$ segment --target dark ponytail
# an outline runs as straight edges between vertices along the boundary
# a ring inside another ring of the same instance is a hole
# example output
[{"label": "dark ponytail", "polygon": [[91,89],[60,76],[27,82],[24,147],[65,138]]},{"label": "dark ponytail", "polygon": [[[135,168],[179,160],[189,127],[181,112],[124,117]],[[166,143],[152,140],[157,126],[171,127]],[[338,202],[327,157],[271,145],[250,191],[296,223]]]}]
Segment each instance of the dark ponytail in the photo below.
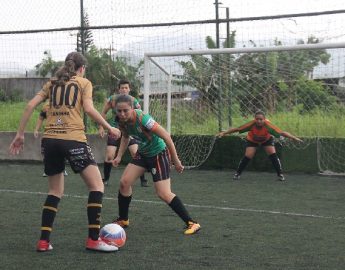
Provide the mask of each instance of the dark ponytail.
[{"label": "dark ponytail", "polygon": [[87,61],[86,59],[81,53],[77,52],[72,52],[67,55],[64,65],[55,73],[55,77],[51,79],[51,83],[59,85],[63,85],[71,79],[71,77],[76,76],[77,73],[76,73],[78,69],[84,65],[86,65]]}]

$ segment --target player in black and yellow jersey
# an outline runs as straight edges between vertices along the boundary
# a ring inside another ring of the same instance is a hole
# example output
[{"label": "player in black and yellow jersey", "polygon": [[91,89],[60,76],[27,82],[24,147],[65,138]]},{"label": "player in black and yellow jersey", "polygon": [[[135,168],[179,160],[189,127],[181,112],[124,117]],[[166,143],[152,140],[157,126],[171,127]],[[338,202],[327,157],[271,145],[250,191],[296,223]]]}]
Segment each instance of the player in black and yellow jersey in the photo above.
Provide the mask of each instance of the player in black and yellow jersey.
[{"label": "player in black and yellow jersey", "polygon": [[[43,124],[43,123],[47,117],[47,112],[50,106],[49,105],[49,101],[47,101],[43,106],[38,118],[36,122],[36,125],[34,131],[34,137],[37,138],[39,137],[39,131],[41,128]],[[64,172],[64,176],[68,176],[68,174],[66,170]],[[47,177],[47,173],[46,175],[43,171],[43,177]]]},{"label": "player in black and yellow jersey", "polygon": [[115,251],[119,248],[107,244],[99,238],[101,207],[104,188],[100,172],[95,161],[94,157],[88,144],[84,130],[83,111],[99,124],[106,128],[110,134],[116,138],[120,137],[120,131],[108,124],[93,106],[92,95],[92,85],[90,81],[83,77],[85,73],[86,59],[81,53],[72,52],[67,55],[63,66],[57,71],[56,76],[46,83],[33,99],[29,101],[24,111],[17,133],[10,146],[10,152],[17,155],[24,148],[24,132],[28,121],[34,109],[42,102],[48,100],[50,105],[47,111],[46,125],[42,140],[42,146],[44,157],[44,170],[48,177],[49,192],[43,207],[40,239],[37,244],[37,251],[43,252],[53,250],[50,241],[50,235],[60,199],[64,192],[64,179],[65,159],[67,159],[73,171],[81,176],[88,188],[89,192],[87,208],[88,224],[88,236],[85,247],[90,250],[109,252]]}]

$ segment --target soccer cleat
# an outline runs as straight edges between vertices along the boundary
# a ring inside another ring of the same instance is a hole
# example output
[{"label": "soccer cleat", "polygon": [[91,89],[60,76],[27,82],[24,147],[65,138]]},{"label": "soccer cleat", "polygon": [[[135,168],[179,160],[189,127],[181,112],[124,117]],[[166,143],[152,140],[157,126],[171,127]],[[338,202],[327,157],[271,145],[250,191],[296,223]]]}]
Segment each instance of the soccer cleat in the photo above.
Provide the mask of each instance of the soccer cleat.
[{"label": "soccer cleat", "polygon": [[115,219],[112,223],[114,223],[119,225],[123,228],[127,228],[129,225],[129,219],[125,220],[120,218]]},{"label": "soccer cleat", "polygon": [[240,178],[240,174],[239,173],[235,173],[233,177],[233,180],[239,180]]},{"label": "soccer cleat", "polygon": [[191,235],[197,233],[201,228],[200,224],[199,224],[195,222],[189,221],[185,231],[184,232],[185,235]]},{"label": "soccer cleat", "polygon": [[285,181],[285,178],[283,174],[279,174],[278,176],[278,180],[281,181]]},{"label": "soccer cleat", "polygon": [[68,176],[68,174],[66,170],[64,172],[64,176]]},{"label": "soccer cleat", "polygon": [[146,179],[142,180],[141,181],[141,187],[148,187],[149,185],[148,184],[148,180]]},{"label": "soccer cleat", "polygon": [[118,250],[118,247],[106,243],[101,239],[100,238],[97,240],[93,240],[90,238],[88,238],[86,242],[86,249],[89,250],[103,252],[114,252]]},{"label": "soccer cleat", "polygon": [[37,243],[36,249],[38,252],[42,252],[51,251],[53,248],[49,241],[45,240],[39,240]]},{"label": "soccer cleat", "polygon": [[45,173],[43,173],[42,177],[46,177],[49,176]]}]

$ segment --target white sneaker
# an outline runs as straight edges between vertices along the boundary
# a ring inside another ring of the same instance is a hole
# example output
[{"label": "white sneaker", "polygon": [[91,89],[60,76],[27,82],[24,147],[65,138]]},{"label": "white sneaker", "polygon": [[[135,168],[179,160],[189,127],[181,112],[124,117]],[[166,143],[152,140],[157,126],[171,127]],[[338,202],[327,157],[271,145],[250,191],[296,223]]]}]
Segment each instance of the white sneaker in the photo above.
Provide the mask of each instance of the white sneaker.
[{"label": "white sneaker", "polygon": [[100,238],[97,240],[93,240],[90,238],[88,238],[86,244],[86,249],[95,251],[106,252],[113,252],[118,251],[118,247],[111,245],[110,245],[106,243],[102,240]]},{"label": "white sneaker", "polygon": [[68,174],[66,170],[64,172],[64,176],[68,176]]}]

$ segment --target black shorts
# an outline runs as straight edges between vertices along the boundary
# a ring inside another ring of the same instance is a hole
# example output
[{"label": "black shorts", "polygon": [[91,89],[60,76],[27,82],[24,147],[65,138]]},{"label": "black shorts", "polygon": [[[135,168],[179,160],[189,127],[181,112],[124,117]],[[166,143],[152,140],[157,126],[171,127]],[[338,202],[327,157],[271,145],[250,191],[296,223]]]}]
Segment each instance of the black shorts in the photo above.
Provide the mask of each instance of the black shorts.
[{"label": "black shorts", "polygon": [[[107,146],[112,146],[119,147],[121,140],[121,136],[119,139],[115,139],[112,137],[108,136],[107,141]],[[134,144],[138,144],[137,140],[131,137],[130,136],[130,140],[128,146],[130,146]]]},{"label": "black shorts", "polygon": [[65,159],[68,161],[72,169],[75,173],[79,173],[83,171],[87,166],[92,165],[96,165],[96,162],[92,153],[91,149],[87,143],[69,140],[54,139],[48,138],[42,138],[41,151],[44,157],[44,172],[49,176],[57,174],[63,172],[65,169]]},{"label": "black shorts", "polygon": [[153,181],[156,182],[170,178],[170,168],[171,166],[170,155],[169,151],[166,149],[162,151],[162,152],[155,156],[151,157],[146,157],[137,152],[136,155],[130,162],[131,163],[138,166],[145,168],[149,173],[150,171],[153,178]]},{"label": "black shorts", "polygon": [[274,146],[275,144],[274,138],[272,135],[270,139],[269,139],[265,142],[261,144],[259,143],[255,143],[247,140],[246,145],[246,147],[252,147],[267,146]]}]

